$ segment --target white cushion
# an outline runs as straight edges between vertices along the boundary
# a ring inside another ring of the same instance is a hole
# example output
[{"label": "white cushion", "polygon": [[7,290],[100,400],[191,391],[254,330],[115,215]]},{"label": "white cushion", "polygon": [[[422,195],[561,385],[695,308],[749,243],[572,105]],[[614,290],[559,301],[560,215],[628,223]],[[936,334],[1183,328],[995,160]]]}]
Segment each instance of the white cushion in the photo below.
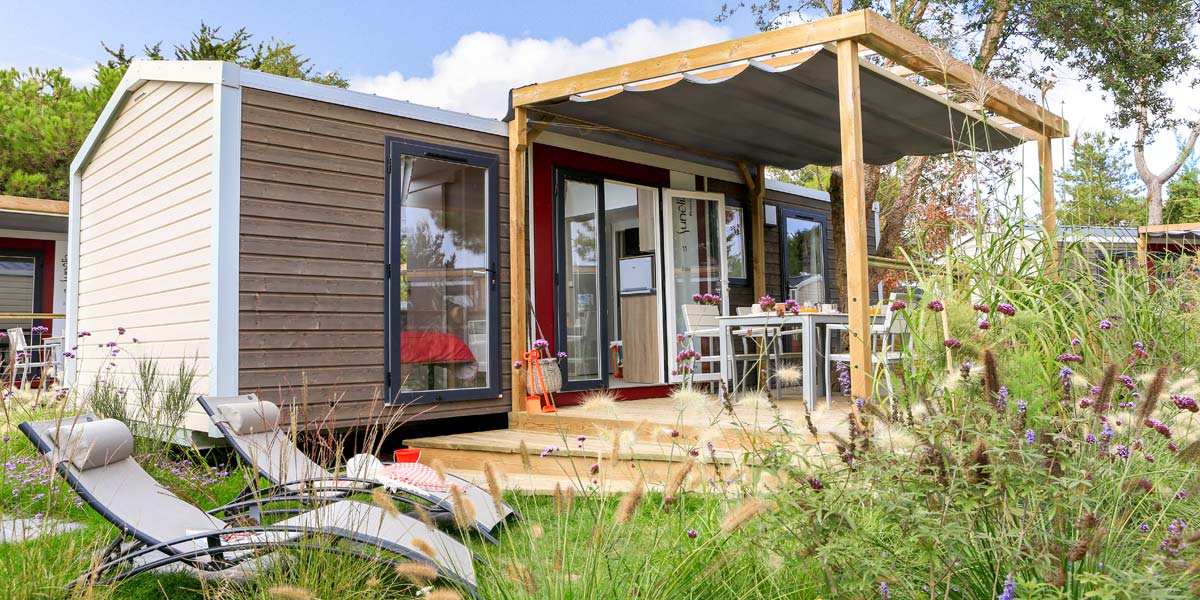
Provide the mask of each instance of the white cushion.
[{"label": "white cushion", "polygon": [[51,435],[55,443],[77,469],[86,470],[115,463],[129,458],[133,449],[133,436],[125,424],[115,419],[104,419],[91,422],[79,422],[52,430]]},{"label": "white cushion", "polygon": [[246,434],[270,432],[277,428],[279,421],[280,413],[278,408],[274,403],[266,401],[249,401],[251,402],[235,403],[221,405],[218,409],[221,417],[235,433]]}]

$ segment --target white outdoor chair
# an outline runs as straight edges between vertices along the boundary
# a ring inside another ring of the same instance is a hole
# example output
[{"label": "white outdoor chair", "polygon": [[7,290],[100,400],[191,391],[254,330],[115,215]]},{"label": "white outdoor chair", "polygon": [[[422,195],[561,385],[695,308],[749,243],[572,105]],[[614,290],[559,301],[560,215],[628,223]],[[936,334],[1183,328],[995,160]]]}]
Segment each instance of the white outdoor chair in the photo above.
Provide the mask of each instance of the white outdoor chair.
[{"label": "white outdoor chair", "polygon": [[[739,329],[736,333],[741,337],[743,354],[757,357],[759,351],[758,343],[768,342],[773,345],[773,371],[778,372],[781,359],[800,359],[803,353],[799,350],[784,352],[782,342],[785,337],[799,338],[803,344],[803,328],[795,328],[787,329],[771,326],[773,327],[747,327]],[[738,316],[756,314],[757,305],[748,307],[736,307]],[[763,341],[756,343],[759,339]]]},{"label": "white outdoor chair", "polygon": [[12,328],[7,331],[10,353],[10,379],[9,384],[12,388],[19,376],[22,388],[26,387],[30,375],[33,369],[43,369],[42,378],[45,382],[45,368],[57,366],[57,354],[59,346],[55,344],[47,344],[31,345],[26,342],[25,335],[22,328]]},{"label": "white outdoor chair", "polygon": [[[908,318],[904,312],[892,309],[890,303],[885,309],[883,322],[871,325],[869,343],[872,351],[874,363],[884,365],[884,376],[890,391],[892,387],[890,367],[901,363],[911,349],[912,341]],[[831,353],[832,331],[849,331],[846,325],[829,325],[826,330],[824,343],[825,365],[825,393],[827,401],[827,407],[831,407],[832,377],[832,365],[836,362],[850,363],[850,353]],[[897,350],[897,346],[903,346],[905,350]],[[897,295],[893,294],[892,300],[897,299]]]},{"label": "white outdoor chair", "polygon": [[[715,353],[703,354],[694,364],[693,381],[709,381],[720,380],[720,362],[725,353],[733,350],[720,347],[720,307],[713,305],[683,304],[685,332],[683,334],[692,349],[697,349],[697,343],[705,339],[710,340],[710,347],[718,348]],[[742,353],[733,355],[735,381],[737,377],[738,367],[758,358],[757,353],[750,354]],[[700,367],[706,364],[714,365],[716,371],[704,373]],[[735,331],[734,335],[742,335]]]}]

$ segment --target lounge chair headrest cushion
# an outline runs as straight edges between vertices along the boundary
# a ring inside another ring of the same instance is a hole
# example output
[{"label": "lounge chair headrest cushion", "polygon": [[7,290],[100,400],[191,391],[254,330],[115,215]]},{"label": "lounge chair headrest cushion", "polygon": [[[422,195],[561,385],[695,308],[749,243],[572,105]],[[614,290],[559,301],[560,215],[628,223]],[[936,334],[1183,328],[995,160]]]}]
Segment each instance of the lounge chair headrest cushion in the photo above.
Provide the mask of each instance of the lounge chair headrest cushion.
[{"label": "lounge chair headrest cushion", "polygon": [[279,409],[273,402],[254,400],[253,401],[225,404],[218,407],[220,415],[234,432],[240,434],[248,434],[269,432],[277,428],[279,420]]},{"label": "lounge chair headrest cushion", "polygon": [[130,457],[133,449],[133,436],[125,424],[115,419],[104,419],[90,422],[78,422],[51,430],[50,434],[59,448],[77,469],[86,470],[119,462]]}]

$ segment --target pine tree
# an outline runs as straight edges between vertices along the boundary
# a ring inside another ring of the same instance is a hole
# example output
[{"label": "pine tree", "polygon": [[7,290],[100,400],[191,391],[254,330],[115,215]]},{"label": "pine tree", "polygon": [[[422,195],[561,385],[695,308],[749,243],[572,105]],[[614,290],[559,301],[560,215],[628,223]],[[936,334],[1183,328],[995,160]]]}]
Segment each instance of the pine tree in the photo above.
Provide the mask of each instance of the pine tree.
[{"label": "pine tree", "polygon": [[1063,193],[1057,211],[1059,221],[1066,225],[1136,226],[1145,223],[1147,209],[1145,203],[1137,194],[1137,177],[1127,159],[1128,148],[1113,135],[1101,132],[1087,132],[1076,138],[1073,145],[1073,155],[1065,168],[1059,171],[1058,176]]}]

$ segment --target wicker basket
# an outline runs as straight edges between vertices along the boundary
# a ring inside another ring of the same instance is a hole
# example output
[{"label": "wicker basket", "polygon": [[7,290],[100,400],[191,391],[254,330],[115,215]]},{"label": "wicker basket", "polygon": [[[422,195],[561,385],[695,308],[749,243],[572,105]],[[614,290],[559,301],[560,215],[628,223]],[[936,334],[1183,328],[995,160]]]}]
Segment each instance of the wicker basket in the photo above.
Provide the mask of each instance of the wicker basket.
[{"label": "wicker basket", "polygon": [[[528,394],[558,393],[562,388],[562,378],[557,358],[541,358],[536,361],[537,365],[531,364],[527,367]],[[544,380],[546,389],[542,390],[542,380]],[[541,381],[538,376],[539,366],[541,373]]]}]

